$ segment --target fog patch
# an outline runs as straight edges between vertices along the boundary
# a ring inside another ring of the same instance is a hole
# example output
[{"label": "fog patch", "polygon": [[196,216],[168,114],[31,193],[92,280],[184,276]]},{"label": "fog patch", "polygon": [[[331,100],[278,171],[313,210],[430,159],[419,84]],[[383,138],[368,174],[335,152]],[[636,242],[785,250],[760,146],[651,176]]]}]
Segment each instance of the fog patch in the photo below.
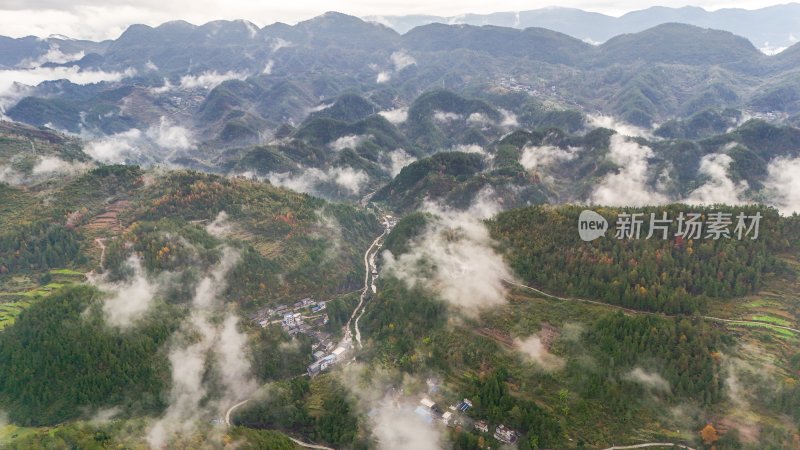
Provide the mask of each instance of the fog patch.
[{"label": "fog patch", "polygon": [[32,169],[32,174],[35,176],[57,174],[63,174],[74,173],[88,169],[92,167],[92,164],[77,162],[68,162],[56,157],[49,156],[45,157],[41,157]]},{"label": "fog patch", "polygon": [[800,176],[800,157],[794,159],[784,158],[778,158],[771,160],[768,166],[768,177],[764,183],[770,203],[777,207],[782,214],[787,215],[794,213],[800,213]]},{"label": "fog patch", "polygon": [[461,115],[452,112],[434,111],[433,117],[436,122],[446,123],[462,119]]},{"label": "fog patch", "polygon": [[539,335],[533,335],[523,339],[516,338],[514,342],[516,348],[538,366],[546,371],[557,371],[563,369],[565,365],[565,360],[549,352],[546,345],[542,341]]},{"label": "fog patch", "polygon": [[106,322],[113,326],[121,328],[128,328],[144,317],[151,307],[158,289],[158,284],[148,278],[139,258],[132,254],[125,262],[125,267],[133,272],[130,279],[117,283],[105,284],[101,281],[97,285],[102,291],[113,292],[113,296],[103,303],[103,310]]},{"label": "fog patch", "polygon": [[335,167],[325,171],[315,168],[307,168],[301,173],[297,175],[288,172],[284,173],[271,172],[266,177],[272,184],[284,187],[299,192],[319,195],[323,194],[320,186],[325,183],[333,183],[344,189],[350,194],[354,195],[360,193],[365,185],[369,180],[369,176],[364,171],[354,169],[351,167]]},{"label": "fog patch", "polygon": [[450,148],[450,151],[455,152],[459,152],[477,154],[481,155],[485,157],[489,157],[490,156],[482,146],[475,144],[460,144]]},{"label": "fog patch", "polygon": [[471,124],[475,124],[486,125],[493,122],[484,114],[476,112],[471,114],[467,118],[467,122]]},{"label": "fog patch", "polygon": [[544,145],[546,146],[524,146],[519,162],[527,171],[534,171],[550,167],[556,164],[573,160],[578,156],[581,148],[571,147],[563,149],[553,146]]},{"label": "fog patch", "polygon": [[70,67],[38,67],[27,69],[0,70],[0,104],[4,109],[9,108],[15,104],[27,90],[24,86],[38,86],[41,82],[65,79],[77,85],[85,85],[103,82],[115,82],[135,75],[136,71],[131,68],[121,72],[109,72],[94,70],[82,70],[77,66]]},{"label": "fog patch", "polygon": [[343,150],[347,148],[354,149],[358,147],[362,143],[371,138],[371,135],[348,135],[339,138],[329,144],[330,147],[334,150],[339,151]]},{"label": "fog patch", "polygon": [[85,55],[85,51],[81,51],[71,54],[66,54],[62,52],[58,44],[51,43],[46,53],[41,55],[35,59],[24,59],[17,67],[30,69],[39,67],[44,64],[49,63],[61,64],[82,59]]},{"label": "fog patch", "polygon": [[383,253],[386,270],[411,287],[422,287],[438,293],[446,302],[470,315],[478,313],[481,309],[505,303],[506,291],[503,280],[513,279],[512,273],[502,257],[494,249],[495,242],[491,238],[485,225],[481,220],[497,213],[500,209],[498,203],[492,199],[494,192],[486,188],[479,194],[471,207],[465,211],[450,210],[427,201],[423,209],[437,217],[411,245],[407,253],[395,255],[387,251]]},{"label": "fog patch", "polygon": [[376,78],[376,83],[380,84],[385,83],[391,80],[391,75],[389,72],[385,71],[380,71],[382,72],[379,72]]},{"label": "fog patch", "polygon": [[392,177],[397,176],[403,168],[416,161],[418,159],[412,155],[408,154],[405,150],[401,149],[397,149],[389,153],[390,161],[388,169]]},{"label": "fog patch", "polygon": [[373,432],[378,441],[378,447],[382,450],[405,450],[409,449],[422,450],[440,450],[445,448],[442,433],[431,423],[426,422],[422,417],[414,412],[414,406],[410,404],[397,404],[391,401],[386,401],[374,411],[374,415],[371,418]]},{"label": "fog patch", "polygon": [[639,384],[650,390],[662,392],[670,392],[670,385],[661,375],[656,372],[649,372],[641,367],[637,367],[624,375],[623,379],[629,381]]},{"label": "fog patch", "polygon": [[401,51],[396,51],[389,57],[394,67],[395,71],[399,72],[405,68],[417,63],[415,59],[410,55],[403,50],[399,50]]},{"label": "fog patch", "polygon": [[610,116],[588,114],[587,119],[588,125],[592,128],[605,128],[613,130],[620,134],[625,136],[651,138],[652,134],[650,130],[632,125],[618,120]]},{"label": "fog patch", "polygon": [[270,39],[270,50],[274,53],[281,49],[290,47],[294,45],[292,42],[285,40],[281,38],[276,38],[274,37]]},{"label": "fog patch", "polygon": [[408,108],[399,108],[391,110],[383,111],[377,113],[380,115],[391,123],[396,125],[402,123],[406,121],[408,116]]},{"label": "fog patch", "polygon": [[227,236],[231,231],[232,225],[229,221],[229,215],[224,211],[220,211],[215,219],[205,227],[206,232],[215,237],[219,238],[223,238]]},{"label": "fog patch", "polygon": [[204,72],[198,75],[185,75],[181,77],[179,87],[182,89],[189,89],[200,88],[210,90],[225,81],[232,80],[243,80],[247,78],[247,73],[231,71],[219,73],[215,70]]},{"label": "fog patch", "polygon": [[89,421],[93,426],[101,426],[107,424],[117,416],[122,410],[120,407],[110,407],[112,408],[100,409],[94,414]]},{"label": "fog patch", "polygon": [[271,74],[274,67],[274,60],[270,59],[271,60],[268,60],[263,70],[262,69],[262,74],[266,75],[270,75]]},{"label": "fog patch", "polygon": [[518,127],[519,123],[517,117],[513,112],[503,109],[499,109],[500,114],[501,112],[501,117],[499,125],[503,127],[510,128]]},{"label": "fog patch", "polygon": [[669,202],[667,196],[650,187],[648,173],[648,158],[653,157],[654,153],[650,148],[628,140],[623,135],[615,134],[610,138],[610,150],[606,158],[620,167],[618,171],[607,175],[602,178],[592,193],[589,200],[594,204],[612,206],[640,206],[662,204]]},{"label": "fog patch", "polygon": [[174,124],[165,117],[161,117],[158,123],[142,131],[136,128],[110,135],[100,136],[85,133],[81,136],[86,142],[85,152],[97,161],[113,164],[123,163],[130,159],[136,161],[149,158],[156,160],[166,159],[177,150],[184,150],[192,148],[195,144],[192,134],[188,129]]},{"label": "fog patch", "polygon": [[728,175],[729,168],[733,160],[728,154],[716,153],[703,156],[700,163],[698,173],[706,176],[710,179],[703,185],[691,192],[684,202],[690,204],[711,204],[722,203],[730,205],[735,205],[743,203],[741,199],[743,195],[748,188],[747,182],[743,180],[736,184]]},{"label": "fog patch", "polygon": [[126,131],[114,134],[91,140],[87,144],[85,148],[86,153],[96,160],[105,163],[123,163],[128,158],[141,156],[141,152],[137,147],[136,142],[141,139],[142,133],[139,129],[132,129]]},{"label": "fog patch", "polygon": [[[226,409],[233,404],[247,397],[257,389],[246,352],[247,347],[246,336],[238,330],[238,318],[232,313],[223,311],[225,305],[218,298],[226,287],[225,277],[239,261],[238,252],[224,246],[221,259],[197,285],[192,301],[192,312],[175,335],[168,356],[171,366],[172,382],[169,405],[163,415],[148,429],[147,440],[152,447],[160,448],[168,444],[175,436],[190,434],[196,431],[201,421],[206,422],[212,418],[222,418]],[[209,391],[205,378],[209,361],[213,361],[223,391],[221,398],[206,402]],[[223,316],[221,323],[212,318]]]},{"label": "fog patch", "polygon": [[160,119],[159,124],[151,127],[147,131],[147,136],[160,147],[170,149],[190,149],[194,144],[190,131],[183,127],[171,123],[167,118],[162,116]]}]

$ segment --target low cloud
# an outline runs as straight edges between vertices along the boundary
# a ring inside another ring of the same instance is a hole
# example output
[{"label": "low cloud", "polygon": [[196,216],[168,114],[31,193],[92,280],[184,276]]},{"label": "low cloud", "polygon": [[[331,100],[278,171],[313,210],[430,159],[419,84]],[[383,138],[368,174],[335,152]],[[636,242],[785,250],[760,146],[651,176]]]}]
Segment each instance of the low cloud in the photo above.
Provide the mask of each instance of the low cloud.
[{"label": "low cloud", "polygon": [[416,161],[417,158],[409,154],[403,149],[397,149],[389,153],[390,162],[388,169],[392,177],[395,177],[403,168]]},{"label": "low cloud", "polygon": [[92,164],[85,163],[65,161],[57,157],[47,156],[49,157],[41,157],[32,169],[33,176],[44,175],[74,173],[89,169]]},{"label": "low cloud", "polygon": [[77,66],[70,67],[37,67],[29,69],[0,70],[0,113],[4,113],[7,109],[11,107],[28,92],[27,86],[38,86],[41,82],[65,79],[75,84],[84,85],[102,82],[114,82],[136,75],[136,70],[130,69],[120,72],[109,72],[93,70],[82,70]]},{"label": "low cloud", "polygon": [[416,60],[410,55],[403,50],[393,52],[390,58],[395,70],[399,72],[405,68],[416,64]]},{"label": "low cloud", "polygon": [[226,236],[230,233],[231,229],[231,224],[229,220],[228,214],[224,211],[220,211],[215,219],[205,227],[206,231],[213,236],[218,238],[222,238]]},{"label": "low cloud", "polygon": [[557,371],[562,369],[565,365],[564,359],[552,354],[548,351],[547,347],[542,341],[539,335],[532,335],[525,339],[515,339],[515,347],[537,365],[546,371]]},{"label": "low cloud", "polygon": [[794,213],[800,213],[800,176],[800,158],[791,159],[787,158],[778,158],[771,160],[768,166],[768,176],[764,184],[767,191],[767,195],[769,202],[778,208],[782,214],[787,215]]},{"label": "low cloud", "polygon": [[272,184],[284,187],[295,191],[317,195],[324,195],[323,185],[327,183],[332,183],[340,187],[345,189],[347,194],[351,195],[355,195],[361,192],[363,188],[369,180],[369,176],[364,171],[354,169],[350,167],[334,167],[325,171],[315,168],[306,168],[302,173],[295,175],[289,172],[283,173],[277,173],[273,172],[268,174],[267,178]]},{"label": "low cloud", "polygon": [[155,296],[158,290],[158,284],[148,278],[139,258],[132,254],[125,263],[127,268],[132,271],[132,276],[127,280],[119,283],[98,285],[103,291],[113,292],[113,296],[103,303],[103,310],[107,322],[113,326],[123,328],[131,327],[149,311],[154,302]]},{"label": "low cloud", "polygon": [[380,71],[382,72],[379,72],[376,78],[376,83],[380,84],[385,83],[391,80],[391,75],[389,72],[385,71]]},{"label": "low cloud", "polygon": [[[175,335],[168,356],[171,366],[172,383],[168,406],[164,414],[148,429],[147,442],[154,448],[162,448],[178,435],[194,434],[200,424],[214,418],[221,418],[228,407],[252,394],[257,388],[247,356],[247,337],[238,330],[238,317],[230,312],[223,312],[224,306],[219,297],[226,285],[225,279],[227,275],[239,261],[239,254],[225,246],[220,260],[198,284],[193,297],[191,314]],[[213,361],[223,393],[220,398],[210,400],[206,398],[210,390],[205,381],[209,361]],[[222,322],[212,320],[216,316],[223,316]]]},{"label": "low cloud", "polygon": [[414,407],[410,404],[396,404],[388,398],[375,410],[371,418],[373,432],[378,442],[378,447],[382,450],[406,450],[410,449],[421,450],[440,450],[445,448],[441,431],[437,429],[435,424],[429,423],[421,416],[414,412]]},{"label": "low cloud", "polygon": [[656,372],[649,372],[640,367],[636,367],[625,375],[623,378],[628,381],[634,382],[654,391],[665,392],[670,392],[670,385],[663,377]]},{"label": "low cloud", "polygon": [[590,197],[590,202],[594,204],[612,206],[638,206],[662,204],[669,202],[668,197],[650,186],[648,158],[653,157],[653,152],[650,148],[628,140],[623,135],[615,134],[610,138],[610,149],[607,158],[612,162],[620,167],[618,171],[604,176],[595,188]]},{"label": "low cloud", "polygon": [[271,74],[274,67],[274,60],[270,59],[271,60],[268,60],[263,70],[262,69],[262,74],[268,75]]},{"label": "low cloud", "polygon": [[391,110],[382,111],[378,113],[393,124],[397,125],[406,121],[408,116],[408,108],[399,108]]},{"label": "low cloud", "polygon": [[708,181],[703,185],[691,192],[684,202],[690,204],[709,204],[722,203],[730,205],[734,205],[743,203],[742,197],[748,188],[747,181],[734,182],[729,176],[728,171],[733,160],[728,154],[716,153],[703,156],[701,160],[698,174],[708,177]]},{"label": "low cloud", "polygon": [[165,117],[161,117],[159,124],[151,127],[147,130],[146,134],[154,143],[163,148],[170,149],[179,149],[181,150],[188,149],[194,146],[193,140],[190,131],[183,127],[174,124]]},{"label": "low cloud", "polygon": [[499,125],[503,127],[509,128],[513,128],[519,125],[517,117],[513,112],[508,111],[504,109],[498,109],[502,116]]},{"label": "low cloud", "polygon": [[139,157],[143,154],[136,144],[142,138],[142,132],[137,129],[132,129],[126,131],[94,139],[90,140],[85,147],[85,152],[91,156],[95,160],[105,163],[122,163],[128,158],[135,158]]},{"label": "low cloud", "polygon": [[186,128],[172,123],[168,118],[161,117],[158,124],[153,125],[143,131],[135,128],[123,132],[102,136],[94,136],[86,133],[82,137],[87,142],[85,152],[98,161],[105,163],[123,163],[128,160],[139,161],[148,159],[158,161],[168,159],[175,151],[191,149],[195,144],[192,133]]},{"label": "low cloud", "polygon": [[427,227],[421,236],[414,241],[409,251],[401,255],[394,255],[388,251],[383,254],[386,270],[411,287],[419,286],[438,293],[444,300],[468,314],[474,314],[484,308],[505,303],[506,290],[502,280],[514,278],[511,271],[500,254],[494,251],[494,242],[482,220],[499,212],[498,204],[492,199],[492,192],[485,190],[480,193],[471,207],[465,211],[446,209],[428,202],[424,209],[437,217]]},{"label": "low cloud", "polygon": [[198,75],[186,75],[181,77],[179,87],[182,89],[189,89],[200,88],[210,90],[225,81],[232,80],[242,80],[246,79],[248,75],[246,73],[231,71],[220,73],[215,70],[204,72]]},{"label": "low cloud", "polygon": [[544,169],[559,163],[574,160],[578,155],[581,149],[572,147],[567,149],[563,149],[553,146],[526,146],[523,149],[520,159],[520,163],[526,170],[533,171]]},{"label": "low cloud", "polygon": [[292,42],[285,40],[281,38],[272,37],[270,40],[270,50],[274,53],[281,49],[290,47],[294,45]]},{"label": "low cloud", "polygon": [[647,138],[652,137],[651,131],[644,128],[638,127],[618,120],[610,116],[602,115],[587,115],[587,123],[590,128],[607,128],[613,130],[622,135],[633,137],[643,137]]},{"label": "low cloud", "polygon": [[349,148],[354,149],[367,140],[372,137],[368,135],[348,135],[339,138],[329,144],[332,149],[339,151]]},{"label": "low cloud", "polygon": [[488,152],[481,146],[476,144],[461,144],[450,147],[450,151],[458,152],[479,154],[485,157],[489,156]]},{"label": "low cloud", "polygon": [[21,62],[17,67],[24,68],[28,68],[30,69],[39,67],[44,64],[49,63],[61,64],[82,59],[86,54],[82,51],[71,54],[66,54],[62,52],[57,44],[53,43],[49,47],[47,52],[34,59],[27,59]]},{"label": "low cloud", "polygon": [[442,123],[447,123],[453,121],[459,120],[463,117],[457,113],[438,111],[434,111],[433,117],[435,121]]}]

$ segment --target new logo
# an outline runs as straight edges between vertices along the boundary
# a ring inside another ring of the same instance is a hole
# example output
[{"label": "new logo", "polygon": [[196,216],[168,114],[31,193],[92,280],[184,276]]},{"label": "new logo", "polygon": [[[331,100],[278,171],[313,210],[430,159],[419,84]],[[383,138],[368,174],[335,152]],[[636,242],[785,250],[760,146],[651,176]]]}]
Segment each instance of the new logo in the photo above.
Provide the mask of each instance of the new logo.
[{"label": "new logo", "polygon": [[583,210],[580,215],[578,221],[579,235],[582,240],[587,242],[592,241],[600,237],[604,236],[609,227],[607,220],[599,214],[590,210]]}]

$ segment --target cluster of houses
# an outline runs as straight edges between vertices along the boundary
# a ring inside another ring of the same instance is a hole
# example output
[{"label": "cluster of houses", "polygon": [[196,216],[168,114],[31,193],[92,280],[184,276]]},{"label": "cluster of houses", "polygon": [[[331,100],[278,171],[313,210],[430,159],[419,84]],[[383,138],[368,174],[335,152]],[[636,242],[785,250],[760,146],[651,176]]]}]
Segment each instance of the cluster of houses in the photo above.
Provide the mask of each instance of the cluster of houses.
[{"label": "cluster of houses", "polygon": [[[414,412],[430,424],[438,420],[446,426],[453,428],[462,426],[464,421],[464,413],[473,406],[472,402],[468,399],[464,399],[460,402],[454,405],[449,406],[447,411],[443,411],[438,405],[427,397],[423,397]],[[493,437],[502,443],[512,445],[516,443],[520,434],[500,423],[495,429]],[[476,431],[483,433],[489,433],[490,429],[488,420],[480,420],[473,423],[473,426]]]},{"label": "cluster of houses", "polygon": [[280,323],[283,328],[289,335],[293,336],[297,334],[305,334],[313,336],[320,328],[327,324],[328,320],[328,316],[324,311],[326,308],[326,302],[317,302],[310,298],[305,298],[291,305],[279,305],[274,308],[265,308],[256,312],[252,319],[264,328],[272,324]]},{"label": "cluster of houses", "polygon": [[307,367],[307,374],[312,377],[326,370],[332,366],[345,360],[347,356],[348,351],[347,347],[342,346],[337,347],[328,354],[320,350],[315,352],[314,355],[315,361]]}]

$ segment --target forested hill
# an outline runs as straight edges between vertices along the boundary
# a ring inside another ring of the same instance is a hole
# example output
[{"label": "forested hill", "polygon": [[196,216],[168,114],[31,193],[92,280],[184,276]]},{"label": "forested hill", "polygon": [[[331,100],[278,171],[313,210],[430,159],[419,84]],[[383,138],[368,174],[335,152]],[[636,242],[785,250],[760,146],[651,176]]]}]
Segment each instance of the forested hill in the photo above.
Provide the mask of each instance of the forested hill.
[{"label": "forested hill", "polygon": [[[786,270],[780,259],[780,253],[800,249],[800,222],[797,217],[781,218],[775,210],[751,206],[733,207],[699,208],[688,205],[678,204],[665,207],[629,208],[602,208],[595,210],[606,218],[611,229],[603,237],[592,242],[583,242],[578,235],[578,217],[583,207],[531,207],[505,212],[490,221],[488,225],[516,272],[526,284],[557,295],[589,298],[640,310],[688,314],[705,311],[705,301],[710,298],[740,297],[757,291],[764,286],[764,278],[769,274]],[[709,238],[704,230],[699,239],[694,236],[678,236],[678,217],[681,212],[701,213],[707,219],[714,212],[730,213],[732,218],[741,213],[751,216],[762,214],[758,239],[753,240],[746,236],[741,240],[734,234],[718,239]],[[644,220],[639,238],[618,239],[613,235],[619,213],[641,213]],[[665,213],[674,220],[668,227],[666,240],[661,229],[656,230],[649,240],[651,212],[659,219]]]}]

